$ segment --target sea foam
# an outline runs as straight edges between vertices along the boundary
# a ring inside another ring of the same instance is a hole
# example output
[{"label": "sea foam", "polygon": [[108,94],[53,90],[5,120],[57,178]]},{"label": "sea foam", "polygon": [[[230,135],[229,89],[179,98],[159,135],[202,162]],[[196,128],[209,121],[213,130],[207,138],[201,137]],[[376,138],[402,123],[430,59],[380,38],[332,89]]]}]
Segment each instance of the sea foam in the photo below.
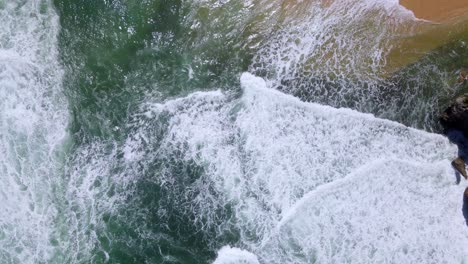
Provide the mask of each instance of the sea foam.
[{"label": "sea foam", "polygon": [[2,1],[0,9],[0,23],[3,27],[0,31],[0,198],[0,263],[43,263],[49,261],[57,248],[50,242],[58,239],[54,225],[57,215],[57,206],[55,202],[56,188],[63,177],[59,177],[61,144],[66,138],[67,113],[66,104],[61,88],[62,72],[58,62],[57,36],[59,28],[58,18],[48,1],[41,1],[42,8],[39,8],[39,1]]},{"label": "sea foam", "polygon": [[257,257],[253,254],[247,251],[241,249],[229,247],[230,246],[226,246],[219,250],[217,259],[212,263],[215,264],[259,264]]},{"label": "sea foam", "polygon": [[[456,156],[457,149],[442,136],[406,127],[400,124],[348,109],[339,109],[312,103],[305,103],[294,97],[268,88],[264,80],[245,72],[240,79],[243,92],[239,99],[221,92],[200,92],[161,104],[147,104],[142,127],[128,139],[125,148],[130,164],[152,160],[152,155],[171,155],[176,152],[178,157],[204,168],[204,176],[187,187],[187,192],[194,195],[185,206],[204,222],[201,228],[215,228],[219,233],[232,232],[232,223],[240,234],[239,246],[256,255],[260,263],[308,263],[315,261],[330,263],[411,262],[430,259],[436,263],[448,260],[461,261],[466,255],[467,236],[462,211],[462,195],[464,186],[458,186],[449,161]],[[168,122],[166,132],[156,151],[142,147],[153,145],[156,139],[151,120],[160,120],[161,115]],[[234,219],[226,219],[224,224],[220,225],[216,210],[225,206],[233,207]],[[177,181],[176,175],[169,173],[158,178],[162,185]],[[450,246],[453,240],[457,245]]]}]

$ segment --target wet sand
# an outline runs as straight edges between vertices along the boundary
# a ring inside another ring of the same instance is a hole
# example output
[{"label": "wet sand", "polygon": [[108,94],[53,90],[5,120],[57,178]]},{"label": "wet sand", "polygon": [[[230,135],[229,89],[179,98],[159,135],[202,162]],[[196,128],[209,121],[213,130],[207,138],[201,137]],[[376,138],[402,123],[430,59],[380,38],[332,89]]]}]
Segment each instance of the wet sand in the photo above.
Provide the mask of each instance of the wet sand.
[{"label": "wet sand", "polygon": [[414,13],[417,18],[428,20],[436,22],[445,22],[464,15],[468,14],[468,0],[400,0],[400,4],[409,9]]},{"label": "wet sand", "polygon": [[388,56],[387,73],[391,73],[407,65],[415,62],[431,51],[458,39],[465,38],[468,34],[468,0],[400,0],[400,4],[413,12],[416,17],[425,21],[416,22],[414,30],[405,37],[396,39],[394,47]]},{"label": "wet sand", "polygon": [[[403,15],[401,19],[393,19],[389,17],[390,22],[386,25],[394,31],[391,37],[391,48],[385,58],[385,66],[382,72],[383,77],[392,75],[395,72],[408,65],[416,62],[434,50],[460,39],[466,39],[468,36],[468,0],[399,0],[399,4],[412,11],[417,19],[409,18],[406,13],[391,11],[396,15]],[[312,8],[311,5],[317,2],[321,3],[322,7],[327,8],[337,1],[351,5],[362,0],[306,0],[302,1],[290,0],[284,0],[280,19],[281,23],[287,23],[289,17],[291,21],[301,20],[303,15],[306,18],[308,13],[303,11]],[[395,25],[391,25],[393,20]],[[334,56],[333,53],[328,56]]]}]

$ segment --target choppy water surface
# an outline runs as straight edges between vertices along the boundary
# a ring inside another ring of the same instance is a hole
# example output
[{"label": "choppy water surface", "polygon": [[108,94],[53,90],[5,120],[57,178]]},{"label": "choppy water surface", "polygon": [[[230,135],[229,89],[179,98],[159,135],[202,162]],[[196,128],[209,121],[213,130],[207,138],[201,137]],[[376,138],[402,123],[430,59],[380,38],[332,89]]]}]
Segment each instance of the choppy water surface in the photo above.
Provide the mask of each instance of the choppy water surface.
[{"label": "choppy water surface", "polygon": [[[320,1],[205,0],[171,1],[0,0],[0,175],[0,263],[448,263],[468,262],[468,236],[462,209],[463,184],[457,186],[450,161],[458,151],[446,138],[431,132],[438,131],[436,116],[452,95],[463,92],[464,86],[455,85],[456,71],[466,63],[466,37],[461,29],[440,48],[424,53],[440,44],[408,44],[413,40],[423,42],[430,27],[393,1],[352,0]],[[414,57],[401,62],[397,51]]]}]

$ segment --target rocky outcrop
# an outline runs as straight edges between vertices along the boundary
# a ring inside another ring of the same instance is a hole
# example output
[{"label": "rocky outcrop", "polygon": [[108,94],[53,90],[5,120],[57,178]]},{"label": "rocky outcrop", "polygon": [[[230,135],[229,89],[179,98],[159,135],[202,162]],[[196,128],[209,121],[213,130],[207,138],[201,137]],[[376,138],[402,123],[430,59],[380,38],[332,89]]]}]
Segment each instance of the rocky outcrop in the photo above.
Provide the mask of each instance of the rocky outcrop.
[{"label": "rocky outcrop", "polygon": [[459,157],[452,162],[452,166],[466,179],[468,179],[467,173],[466,171],[466,167],[464,159],[461,157]]},{"label": "rocky outcrop", "polygon": [[[444,111],[440,117],[440,121],[446,133],[450,130],[460,130],[468,139],[468,94],[463,94],[465,95],[459,97]],[[467,175],[465,160],[467,152],[466,151],[466,139],[456,139],[456,137],[451,138],[451,141],[458,145],[461,156],[456,159],[452,162],[452,166],[466,179],[468,179],[468,173]],[[465,78],[467,77],[463,76]]]},{"label": "rocky outcrop", "polygon": [[468,136],[468,93],[464,95],[457,98],[454,103],[449,106],[442,114],[440,117],[440,121],[442,125],[446,131],[452,129],[461,130],[467,138]]}]

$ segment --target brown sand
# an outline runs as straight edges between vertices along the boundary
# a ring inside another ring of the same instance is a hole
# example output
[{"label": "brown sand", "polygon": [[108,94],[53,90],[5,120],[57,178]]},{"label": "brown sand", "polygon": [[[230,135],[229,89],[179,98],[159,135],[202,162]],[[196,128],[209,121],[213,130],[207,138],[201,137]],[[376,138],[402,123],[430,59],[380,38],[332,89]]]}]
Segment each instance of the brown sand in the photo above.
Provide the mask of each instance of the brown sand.
[{"label": "brown sand", "polygon": [[[389,53],[386,57],[386,66],[381,75],[388,76],[402,68],[419,60],[433,50],[459,39],[468,37],[468,0],[399,0],[400,4],[414,13],[416,17],[424,20],[407,21],[395,30],[391,45],[391,49]],[[329,6],[334,0],[307,0],[303,1],[293,0],[276,0],[283,1],[283,8],[282,18],[292,17],[298,19],[302,14],[302,10],[307,10],[307,3],[319,1],[325,7]]]},{"label": "brown sand", "polygon": [[468,0],[400,0],[400,4],[413,11],[416,17],[436,22],[443,22],[461,16],[468,14]]},{"label": "brown sand", "polygon": [[428,22],[420,24],[413,33],[404,38],[397,38],[394,44],[394,48],[388,56],[387,73],[393,72],[404,66],[415,62],[432,50],[438,48],[459,38],[468,35],[468,0],[400,0],[400,4],[413,11],[416,17],[421,19],[428,20]]}]

